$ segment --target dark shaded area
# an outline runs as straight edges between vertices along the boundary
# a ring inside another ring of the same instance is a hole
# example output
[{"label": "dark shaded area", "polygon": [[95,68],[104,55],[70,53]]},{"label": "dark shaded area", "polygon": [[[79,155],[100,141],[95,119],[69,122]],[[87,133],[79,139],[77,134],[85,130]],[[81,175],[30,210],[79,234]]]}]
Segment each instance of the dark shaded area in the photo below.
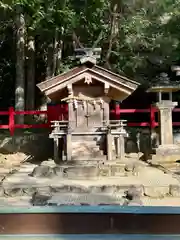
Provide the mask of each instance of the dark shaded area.
[{"label": "dark shaded area", "polygon": [[0,234],[67,234],[93,234],[114,233],[137,234],[179,234],[180,232],[179,223],[180,219],[180,215],[152,214],[126,214],[116,213],[118,214],[110,213],[45,213],[39,214],[0,214],[0,224],[3,229]]}]

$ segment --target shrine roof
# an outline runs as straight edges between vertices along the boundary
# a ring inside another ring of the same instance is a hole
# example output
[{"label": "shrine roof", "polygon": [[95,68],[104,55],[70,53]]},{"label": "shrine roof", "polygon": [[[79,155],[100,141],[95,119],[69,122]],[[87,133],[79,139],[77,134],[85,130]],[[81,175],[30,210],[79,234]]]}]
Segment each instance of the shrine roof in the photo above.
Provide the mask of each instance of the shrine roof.
[{"label": "shrine roof", "polygon": [[98,76],[98,79],[103,79],[103,81],[108,82],[110,81],[112,84],[119,85],[129,90],[130,91],[129,95],[130,94],[136,90],[136,88],[141,84],[137,82],[130,79],[126,77],[112,72],[104,68],[94,64],[89,64],[85,63],[72,69],[68,71],[37,84],[37,86],[41,91],[47,95],[48,95],[48,90],[50,90],[50,89],[55,92],[57,91],[57,86],[62,85],[66,87],[70,80],[77,78],[78,80],[76,81],[80,81],[81,79],[76,77],[81,76],[83,77],[83,74],[88,74],[92,76],[92,77],[96,75]]}]

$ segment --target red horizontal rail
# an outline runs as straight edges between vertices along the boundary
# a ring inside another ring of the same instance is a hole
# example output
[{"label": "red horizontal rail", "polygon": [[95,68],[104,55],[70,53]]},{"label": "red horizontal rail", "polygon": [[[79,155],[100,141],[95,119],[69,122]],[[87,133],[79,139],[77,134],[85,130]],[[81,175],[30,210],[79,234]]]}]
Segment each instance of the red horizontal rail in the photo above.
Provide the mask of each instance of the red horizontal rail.
[{"label": "red horizontal rail", "polygon": [[135,123],[128,122],[127,125],[127,126],[132,127],[139,126],[143,127],[146,126],[150,126],[150,123],[147,122]]},{"label": "red horizontal rail", "polygon": [[47,114],[47,111],[15,111],[14,114],[17,115],[34,115]]},{"label": "red horizontal rail", "polygon": [[[67,112],[62,111],[62,108],[54,108],[48,107],[47,111],[34,110],[28,111],[14,111],[14,107],[10,107],[8,111],[0,111],[0,115],[8,115],[9,117],[9,124],[4,125],[0,125],[0,129],[9,129],[11,135],[13,134],[15,129],[17,128],[21,129],[40,128],[49,128],[50,126],[50,122],[56,118],[59,113],[62,115]],[[150,118],[149,122],[129,122],[126,124],[130,127],[148,127],[153,128],[159,125],[159,123],[155,121],[155,113],[159,110],[153,106],[152,106],[148,109],[121,109],[120,105],[119,105],[114,109],[110,110],[111,113],[115,114],[116,119],[120,119],[121,112],[122,113],[126,114],[133,113],[150,113]],[[15,120],[14,116],[16,115],[47,115],[47,117],[48,123],[42,124],[15,124]],[[173,122],[173,126],[180,126],[180,122]],[[173,112],[180,112],[180,108],[175,108],[174,110],[173,108]]]},{"label": "red horizontal rail", "polygon": [[173,126],[180,126],[180,122],[173,122]]},{"label": "red horizontal rail", "polygon": [[37,128],[49,128],[49,124],[15,124],[14,127],[17,128],[22,129]]},{"label": "red horizontal rail", "polygon": [[[109,112],[114,113],[118,113],[116,114],[125,113],[149,113],[150,111],[150,109],[120,109],[114,110],[114,109]],[[174,111],[172,112],[180,112],[180,108],[176,108],[172,110]],[[154,108],[154,112],[158,112],[158,109]]]},{"label": "red horizontal rail", "polygon": [[9,111],[0,111],[0,115],[9,115]]},{"label": "red horizontal rail", "polygon": [[9,125],[0,125],[0,129],[9,129]]},{"label": "red horizontal rail", "polygon": [[[143,127],[147,126],[150,127],[150,123],[149,122],[145,122],[135,123],[128,122],[127,125],[127,126],[131,127],[138,126]],[[155,127],[159,125],[158,123],[155,123]],[[180,126],[180,121],[179,124]]]},{"label": "red horizontal rail", "polygon": [[174,107],[173,112],[180,112],[180,108],[175,108]]},{"label": "red horizontal rail", "polygon": [[150,109],[115,109],[117,110],[112,110],[109,112],[118,114],[123,113],[149,113],[150,111]]}]

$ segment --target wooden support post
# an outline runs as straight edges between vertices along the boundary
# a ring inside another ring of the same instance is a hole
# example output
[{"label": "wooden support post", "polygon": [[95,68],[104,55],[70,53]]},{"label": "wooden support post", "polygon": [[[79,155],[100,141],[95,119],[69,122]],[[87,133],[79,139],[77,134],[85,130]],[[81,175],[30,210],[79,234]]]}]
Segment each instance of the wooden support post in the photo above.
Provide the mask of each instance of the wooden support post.
[{"label": "wooden support post", "polygon": [[73,105],[73,103],[72,99],[71,99],[67,101],[68,103],[68,118],[69,124],[71,128],[75,128],[74,127],[76,123],[76,119],[77,120],[75,117],[75,113]]},{"label": "wooden support post", "polygon": [[62,145],[63,143],[62,148],[62,160],[65,161],[66,159],[66,141],[64,136],[62,139]]},{"label": "wooden support post", "polygon": [[59,139],[58,138],[54,138],[54,160],[57,165],[59,162]]},{"label": "wooden support post", "polygon": [[112,160],[112,136],[110,127],[108,125],[107,139],[107,160],[110,161]]},{"label": "wooden support post", "polygon": [[119,136],[119,141],[120,155],[120,159],[123,159],[125,155],[125,147],[124,136],[122,135]]},{"label": "wooden support post", "polygon": [[66,153],[67,159],[65,160],[70,161],[71,161],[72,157],[72,135],[70,131],[70,127],[68,127],[68,129],[66,137]]},{"label": "wooden support post", "polygon": [[121,154],[120,143],[120,137],[117,137],[116,140],[116,152],[117,158],[120,158]]}]

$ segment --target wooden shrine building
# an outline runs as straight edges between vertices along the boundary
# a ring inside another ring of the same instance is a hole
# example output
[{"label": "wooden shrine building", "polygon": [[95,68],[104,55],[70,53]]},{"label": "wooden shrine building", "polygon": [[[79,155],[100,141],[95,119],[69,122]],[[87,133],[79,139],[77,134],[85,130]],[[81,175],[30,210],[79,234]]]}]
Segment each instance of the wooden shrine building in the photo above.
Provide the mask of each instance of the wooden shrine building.
[{"label": "wooden shrine building", "polygon": [[114,160],[114,158],[122,158],[124,153],[124,137],[126,136],[126,132],[123,127],[124,123],[120,121],[111,122],[109,118],[109,104],[111,100],[122,101],[125,99],[135,91],[139,84],[138,83],[127,78],[114,73],[106,69],[96,65],[96,59],[91,55],[86,55],[80,59],[80,64],[76,67],[66,72],[38,84],[38,88],[50,99],[54,102],[64,101],[68,103],[68,121],[54,121],[52,124],[54,128],[50,136],[50,137],[54,139],[54,157],[56,162],[61,159],[66,161],[87,160]]}]

